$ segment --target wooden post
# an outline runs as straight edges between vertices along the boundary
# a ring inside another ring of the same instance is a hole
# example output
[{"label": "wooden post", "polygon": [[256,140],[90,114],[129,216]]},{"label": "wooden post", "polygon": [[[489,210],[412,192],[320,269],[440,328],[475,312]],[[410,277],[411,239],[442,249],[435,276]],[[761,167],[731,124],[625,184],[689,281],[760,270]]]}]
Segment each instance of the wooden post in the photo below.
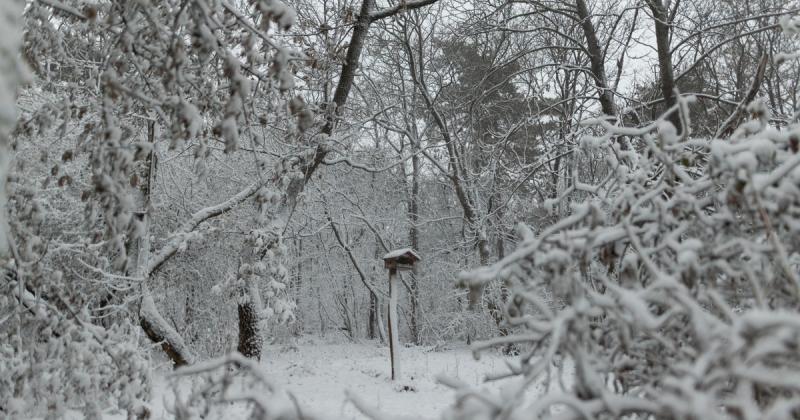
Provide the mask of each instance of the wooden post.
[{"label": "wooden post", "polygon": [[391,368],[391,379],[396,380],[400,378],[399,353],[398,333],[399,335],[397,309],[398,292],[397,279],[397,269],[393,267],[389,271],[389,295],[390,293],[388,317],[390,350]]},{"label": "wooden post", "polygon": [[397,308],[399,290],[397,274],[398,271],[411,270],[414,268],[414,264],[421,259],[417,253],[411,248],[404,248],[388,252],[383,258],[384,262],[384,267],[389,270],[389,302],[388,315],[391,376],[392,380],[397,380],[401,378],[401,373],[399,359],[399,352],[400,350],[398,338],[399,334]]}]

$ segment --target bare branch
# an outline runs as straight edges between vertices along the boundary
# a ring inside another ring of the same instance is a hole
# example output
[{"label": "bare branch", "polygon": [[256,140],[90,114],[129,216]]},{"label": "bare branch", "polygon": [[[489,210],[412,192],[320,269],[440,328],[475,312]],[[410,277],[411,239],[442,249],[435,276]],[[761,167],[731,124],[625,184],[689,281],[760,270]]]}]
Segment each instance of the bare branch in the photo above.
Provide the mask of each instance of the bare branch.
[{"label": "bare branch", "polygon": [[435,3],[439,0],[422,0],[412,1],[400,0],[400,2],[394,6],[386,8],[370,13],[369,16],[370,22],[372,22],[396,15],[396,14],[430,5]]}]

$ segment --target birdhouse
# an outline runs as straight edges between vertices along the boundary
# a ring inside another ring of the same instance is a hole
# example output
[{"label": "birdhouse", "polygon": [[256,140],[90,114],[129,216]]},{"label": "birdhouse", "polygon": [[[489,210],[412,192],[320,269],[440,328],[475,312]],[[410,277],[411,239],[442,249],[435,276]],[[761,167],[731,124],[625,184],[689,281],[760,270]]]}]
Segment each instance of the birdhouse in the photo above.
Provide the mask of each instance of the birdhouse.
[{"label": "birdhouse", "polygon": [[389,252],[383,256],[384,264],[385,269],[403,271],[411,270],[416,262],[421,260],[421,257],[412,248],[402,248]]}]

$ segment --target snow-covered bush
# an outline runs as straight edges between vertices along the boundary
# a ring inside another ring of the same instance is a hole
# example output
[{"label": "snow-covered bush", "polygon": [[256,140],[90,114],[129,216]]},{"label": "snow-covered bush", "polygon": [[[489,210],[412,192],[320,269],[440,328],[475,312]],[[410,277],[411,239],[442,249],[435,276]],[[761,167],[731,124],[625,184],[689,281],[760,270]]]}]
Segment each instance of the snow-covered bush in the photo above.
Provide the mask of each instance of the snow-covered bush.
[{"label": "snow-covered bush", "polygon": [[[268,375],[258,363],[239,354],[235,353],[180,369],[171,375],[177,398],[168,409],[177,420],[204,418],[244,418],[262,420],[277,420],[312,419],[317,418],[302,410],[296,398],[269,379]],[[193,387],[183,394],[180,389],[180,378],[193,377]]]},{"label": "snow-covered bush", "polygon": [[[101,419],[104,412],[117,407],[124,410],[133,418],[147,418],[150,393],[149,364],[136,343],[130,341],[130,325],[105,329],[77,319],[61,319],[43,306],[31,306],[38,315],[20,326],[20,331],[26,331],[33,327],[41,329],[41,334],[24,336],[13,331],[5,332],[0,337],[0,401],[0,413],[16,418],[46,412],[50,418],[66,417],[68,410],[76,410],[89,419]],[[85,318],[85,314],[75,315],[79,318]],[[12,282],[8,287],[19,287]],[[4,295],[9,289],[2,287]]]},{"label": "snow-covered bush", "polygon": [[[15,106],[15,101],[18,88],[26,74],[23,63],[18,58],[18,51],[21,40],[20,32],[21,20],[18,15],[24,4],[20,1],[8,1],[0,5],[0,44],[0,96],[0,216],[7,201],[6,182],[10,169],[12,155],[10,134],[17,118],[17,110]],[[0,217],[0,258],[6,257],[9,251],[7,237],[8,226],[5,217]]]},{"label": "snow-covered bush", "polygon": [[[202,179],[208,175],[211,147],[219,141],[238,177],[252,178],[256,164],[242,165],[235,150],[264,141],[249,133],[256,120],[265,125],[273,117],[293,127],[286,91],[292,87],[295,63],[302,55],[273,40],[270,25],[285,31],[295,20],[294,12],[279,0],[229,3],[225,1],[149,2],[63,0],[56,2],[3,2],[0,6],[0,70],[0,297],[0,417],[16,413],[61,417],[67,408],[97,417],[101,411],[119,408],[132,417],[148,415],[143,401],[149,400],[147,343],[143,343],[142,331],[177,364],[192,363],[196,358],[173,324],[160,314],[154,295],[167,287],[154,282],[163,263],[204,236],[201,224],[242,204],[259,189],[254,179],[237,194],[199,198],[183,203],[179,220],[151,224],[151,218],[165,211],[155,193],[159,158],[175,148],[194,168],[188,175]],[[23,61],[34,71],[31,83],[16,93],[25,76]]]},{"label": "snow-covered bush", "polygon": [[[800,122],[777,128],[771,125],[768,108],[758,99],[746,108],[749,116],[728,139],[693,138],[687,133],[680,135],[664,117],[642,128],[623,128],[602,119],[588,122],[601,136],[585,135],[578,151],[588,158],[604,157],[608,174],[598,183],[584,185],[581,171],[574,169],[571,195],[576,196],[571,213],[534,235],[529,226],[519,225],[522,241],[514,252],[494,265],[462,274],[463,280],[478,285],[500,278],[512,286],[505,316],[516,333],[481,344],[477,349],[515,342],[525,349],[518,362],[509,362],[509,372],[498,375],[524,378],[495,398],[463,389],[449,418],[620,418],[629,414],[641,418],[684,419],[741,418],[745,419],[794,418],[800,413],[800,311]],[[545,384],[546,394],[529,401],[524,392],[533,384]],[[673,109],[687,122],[688,96]],[[541,296],[547,289],[561,305],[549,305]],[[566,368],[574,369],[573,385],[563,385]]]}]

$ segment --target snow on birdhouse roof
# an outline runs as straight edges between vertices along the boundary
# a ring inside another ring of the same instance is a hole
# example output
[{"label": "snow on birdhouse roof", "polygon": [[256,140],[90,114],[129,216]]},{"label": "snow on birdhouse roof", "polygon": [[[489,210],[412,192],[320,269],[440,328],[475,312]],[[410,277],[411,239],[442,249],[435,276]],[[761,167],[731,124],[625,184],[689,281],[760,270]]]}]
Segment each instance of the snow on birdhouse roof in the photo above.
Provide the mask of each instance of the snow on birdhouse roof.
[{"label": "snow on birdhouse roof", "polygon": [[383,256],[383,260],[387,260],[394,259],[398,258],[407,254],[409,254],[416,260],[421,260],[421,257],[411,248],[407,247],[405,248],[397,249],[389,252]]}]

